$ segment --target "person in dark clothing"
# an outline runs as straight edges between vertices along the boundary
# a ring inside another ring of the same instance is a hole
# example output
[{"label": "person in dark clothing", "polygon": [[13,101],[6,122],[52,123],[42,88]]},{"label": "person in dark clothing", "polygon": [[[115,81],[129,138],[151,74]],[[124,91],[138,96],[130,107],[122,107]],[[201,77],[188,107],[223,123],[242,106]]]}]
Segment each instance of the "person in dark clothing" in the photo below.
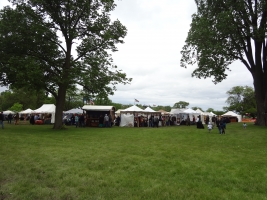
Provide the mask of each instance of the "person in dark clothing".
[{"label": "person in dark clothing", "polygon": [[208,125],[210,120],[209,121],[209,116],[207,115],[206,117],[205,124]]},{"label": "person in dark clothing", "polygon": [[84,124],[84,114],[82,114],[79,118],[79,123],[80,127],[85,127]]},{"label": "person in dark clothing", "polygon": [[34,116],[35,115],[31,114],[30,119],[30,124],[34,125],[35,123]]},{"label": "person in dark clothing", "polygon": [[2,127],[3,130],[4,128],[4,116],[3,112],[0,112],[0,123]]},{"label": "person in dark clothing", "polygon": [[8,123],[11,124],[12,118],[13,118],[11,113],[9,113],[8,116]]},{"label": "person in dark clothing", "polygon": [[214,115],[212,118],[212,127],[214,127],[216,122],[216,117]]},{"label": "person in dark clothing", "polygon": [[154,127],[157,127],[158,129],[158,123],[159,121],[157,117],[155,115],[154,117]]},{"label": "person in dark clothing", "polygon": [[120,126],[120,120],[121,122],[120,117],[121,116],[117,116],[115,125],[118,126]]},{"label": "person in dark clothing", "polygon": [[198,129],[204,129],[204,127],[201,120],[200,116],[199,114],[198,119],[196,124]]},{"label": "person in dark clothing", "polygon": [[103,127],[104,125],[104,119],[103,115],[100,115],[99,120],[99,127]]}]

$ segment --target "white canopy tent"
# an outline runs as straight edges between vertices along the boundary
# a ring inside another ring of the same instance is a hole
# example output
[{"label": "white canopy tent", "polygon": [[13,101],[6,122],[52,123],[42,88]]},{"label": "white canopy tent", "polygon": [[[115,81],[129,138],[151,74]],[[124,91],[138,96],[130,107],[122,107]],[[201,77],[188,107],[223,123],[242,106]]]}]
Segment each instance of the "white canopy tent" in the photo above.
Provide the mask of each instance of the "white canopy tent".
[{"label": "white canopy tent", "polygon": [[120,112],[122,113],[125,112],[123,113],[128,112],[146,112],[144,110],[140,108],[135,105],[134,105],[130,107],[125,109],[122,111]]},{"label": "white canopy tent", "polygon": [[6,115],[11,114],[9,113],[14,114],[16,113],[10,110],[6,110],[8,111],[3,111],[3,114]]},{"label": "white canopy tent", "polygon": [[53,104],[44,104],[39,108],[37,109],[32,111],[32,113],[47,114],[45,113],[50,114],[51,114],[51,123],[54,123],[55,121],[55,114],[56,106]]},{"label": "white canopy tent", "polygon": [[235,117],[239,120],[237,121],[240,122],[242,121],[242,116],[237,114],[232,111],[229,111],[224,114],[220,116],[227,117]]},{"label": "white canopy tent", "polygon": [[120,115],[120,112],[124,110],[122,109],[118,109],[115,113],[116,115]]},{"label": "white canopy tent", "polygon": [[76,108],[66,111],[63,112],[66,114],[79,114],[83,113],[83,110],[78,108]]},{"label": "white canopy tent", "polygon": [[183,111],[186,109],[171,109],[170,114],[173,115],[183,113]]},{"label": "white canopy tent", "polygon": [[140,108],[135,105],[134,105],[130,107],[121,111],[120,110],[121,121],[120,125],[121,127],[126,126],[131,126],[132,123],[134,127],[134,117],[136,117],[142,115],[146,116],[147,117],[152,114],[155,115],[161,115],[161,112],[155,111],[154,112],[151,108],[152,111],[144,110]]},{"label": "white canopy tent", "polygon": [[149,107],[148,106],[145,110],[145,111],[150,112],[156,112],[154,110]]},{"label": "white canopy tent", "polygon": [[182,119],[185,120],[186,120],[187,116],[189,116],[191,122],[192,121],[193,121],[194,116],[196,120],[196,118],[200,115],[201,115],[201,113],[189,108],[185,110],[184,110],[182,114]]},{"label": "white canopy tent", "polygon": [[120,128],[121,127],[134,127],[134,115],[132,114],[121,114]]},{"label": "white canopy tent", "polygon": [[29,108],[20,112],[18,113],[21,114],[30,114],[34,111],[33,110]]}]

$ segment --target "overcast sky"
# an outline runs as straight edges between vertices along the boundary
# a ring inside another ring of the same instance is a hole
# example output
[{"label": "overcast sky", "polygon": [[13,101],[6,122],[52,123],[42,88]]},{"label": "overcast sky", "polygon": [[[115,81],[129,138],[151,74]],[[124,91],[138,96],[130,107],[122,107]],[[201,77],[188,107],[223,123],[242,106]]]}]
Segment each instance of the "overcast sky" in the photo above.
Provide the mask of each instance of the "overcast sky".
[{"label": "overcast sky", "polygon": [[[190,76],[195,67],[190,66],[187,69],[180,67],[181,50],[184,45],[187,34],[190,28],[191,17],[196,11],[195,0],[116,0],[117,5],[116,9],[112,14],[112,19],[119,19],[123,25],[127,26],[128,32],[123,44],[118,45],[118,52],[113,54],[114,63],[134,81],[129,85],[118,85],[114,95],[109,97],[114,103],[133,104],[135,99],[139,100],[139,104],[154,105],[173,106],[176,102],[185,101],[189,103],[189,108],[197,106],[205,110],[209,108],[216,110],[220,110],[227,105],[225,102],[228,96],[226,92],[235,86],[243,86],[247,85],[253,87],[253,80],[251,75],[247,69],[238,61],[234,63],[230,66],[231,72],[228,72],[228,78],[215,86],[211,79],[199,79]],[[8,0],[0,0],[0,8],[8,4]]]}]

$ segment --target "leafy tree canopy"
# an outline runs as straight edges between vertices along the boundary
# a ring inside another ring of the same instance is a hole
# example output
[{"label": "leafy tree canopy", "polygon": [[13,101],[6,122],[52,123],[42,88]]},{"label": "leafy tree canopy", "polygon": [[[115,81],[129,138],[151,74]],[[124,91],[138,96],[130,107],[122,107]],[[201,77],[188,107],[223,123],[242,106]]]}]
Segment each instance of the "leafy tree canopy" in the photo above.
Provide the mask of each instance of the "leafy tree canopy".
[{"label": "leafy tree canopy", "polygon": [[267,125],[267,38],[267,1],[251,0],[195,0],[197,7],[197,12],[192,17],[192,23],[184,46],[181,52],[182,56],[181,61],[181,67],[187,67],[188,64],[197,66],[191,75],[200,78],[214,77],[214,83],[218,83],[227,78],[226,70],[230,70],[230,64],[237,60],[241,61],[253,77],[257,110],[257,125]]},{"label": "leafy tree canopy", "polygon": [[174,108],[185,108],[190,104],[188,102],[182,101],[178,101],[180,102],[176,102],[173,107]]},{"label": "leafy tree canopy", "polygon": [[208,112],[214,112],[214,109],[213,108],[209,108],[205,111]]},{"label": "leafy tree canopy", "polygon": [[122,43],[127,32],[126,27],[121,24],[119,20],[111,21],[109,13],[114,10],[115,6],[114,0],[86,0],[82,1],[78,0],[69,1],[23,0],[19,1],[11,0],[12,3],[16,5],[15,8],[7,7],[0,11],[0,73],[1,71],[0,82],[3,85],[13,85],[17,88],[23,87],[42,88],[54,96],[56,100],[56,112],[54,128],[61,128],[62,124],[62,118],[61,114],[64,108],[67,90],[75,87],[76,84],[80,85],[91,94],[105,93],[109,94],[113,94],[117,84],[121,83],[125,84],[130,83],[131,79],[127,78],[125,73],[120,70],[113,64],[111,56],[109,52],[113,51],[117,51],[116,45]]},{"label": "leafy tree canopy", "polygon": [[230,106],[224,108],[238,113],[242,115],[246,115],[244,114],[249,113],[253,116],[255,116],[256,112],[256,105],[254,89],[252,87],[246,86],[236,86],[227,91],[227,93],[228,97],[226,101],[226,103]]},{"label": "leafy tree canopy", "polygon": [[15,103],[9,110],[17,112],[19,112],[23,110],[23,105],[19,103]]},{"label": "leafy tree canopy", "polygon": [[199,110],[203,111],[203,109],[199,107],[192,107],[191,109],[195,110],[199,109]]}]

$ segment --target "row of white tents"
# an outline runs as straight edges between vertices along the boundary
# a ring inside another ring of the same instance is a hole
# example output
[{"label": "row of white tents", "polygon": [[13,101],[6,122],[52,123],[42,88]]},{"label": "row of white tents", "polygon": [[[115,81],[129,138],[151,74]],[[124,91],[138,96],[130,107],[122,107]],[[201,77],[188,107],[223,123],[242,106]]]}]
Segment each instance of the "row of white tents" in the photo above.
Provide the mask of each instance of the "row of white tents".
[{"label": "row of white tents", "polygon": [[[160,115],[158,114],[165,115],[174,116],[181,121],[186,120],[189,115],[190,121],[193,121],[193,118],[198,119],[196,118],[200,116],[201,122],[202,120],[203,124],[205,119],[208,115],[211,122],[212,117],[217,115],[212,112],[204,112],[199,109],[195,110],[188,108],[190,109],[171,109],[171,111],[167,113],[166,113],[155,111],[149,107],[148,107],[144,110],[134,105],[124,110],[120,110],[116,111],[116,114],[121,116],[121,121],[120,126],[130,126],[128,125],[134,122],[134,116],[139,115],[145,114],[149,116],[150,115]],[[241,115],[239,115],[231,111],[229,111],[224,114],[220,116],[227,117],[235,117],[238,119],[238,123],[242,121],[242,119]]]},{"label": "row of white tents", "polygon": [[[21,115],[26,114],[36,114],[34,113],[43,114],[51,114],[51,123],[54,123],[55,121],[55,114],[56,106],[53,104],[45,104],[43,105],[39,108],[35,110],[29,109],[29,108],[18,113]],[[4,111],[3,114],[6,115],[12,114],[13,116],[15,113],[15,112],[8,110],[6,111]]]},{"label": "row of white tents", "polygon": [[[205,116],[213,117],[211,116],[216,116],[214,113],[210,112],[204,112],[198,109],[196,111],[192,109],[173,109],[172,108],[170,112],[164,112],[155,111],[149,107],[145,108],[144,110],[134,105],[124,110],[119,110],[115,112],[116,115],[120,115],[121,117],[121,122],[120,126],[128,126],[129,124],[134,122],[134,117],[137,115],[141,115],[143,114],[148,116],[153,114],[154,115],[166,115],[174,116],[178,118],[180,118],[180,120],[185,119],[189,116],[191,121],[193,121],[193,117],[197,118],[199,116],[201,117],[201,121],[205,122],[204,121]],[[47,113],[51,114],[51,123],[54,123],[55,117],[55,112],[56,106],[53,104],[44,104],[39,108],[35,110],[29,109],[19,112],[19,114],[35,114],[33,113],[43,114]],[[238,119],[238,123],[242,121],[242,116],[230,111],[229,111],[221,116],[228,117],[235,117]],[[83,109],[72,109],[68,111],[65,111],[65,113],[83,113]],[[11,114],[15,114],[15,112],[8,110],[3,112],[3,114],[7,115],[11,113]]]}]

